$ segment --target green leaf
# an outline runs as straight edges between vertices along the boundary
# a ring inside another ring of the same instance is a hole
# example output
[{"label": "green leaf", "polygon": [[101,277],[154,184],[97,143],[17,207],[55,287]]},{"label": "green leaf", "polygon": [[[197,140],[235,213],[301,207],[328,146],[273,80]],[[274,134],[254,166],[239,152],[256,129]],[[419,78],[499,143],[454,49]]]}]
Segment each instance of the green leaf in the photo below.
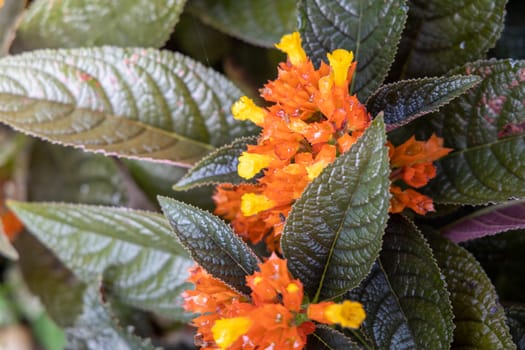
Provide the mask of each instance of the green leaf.
[{"label": "green leaf", "polygon": [[515,349],[508,328],[505,323],[505,316],[504,311],[498,300],[498,296],[488,277],[474,257],[464,249],[437,234],[429,232],[428,237],[436,259],[448,286],[454,313],[454,320],[456,327],[454,331],[454,340],[452,348],[457,349],[471,348],[478,349]]},{"label": "green leaf", "polygon": [[238,184],[246,182],[246,180],[240,177],[237,172],[238,159],[250,144],[256,144],[257,137],[250,137],[248,138],[241,138],[228,145],[222,147],[216,150],[201,160],[182,177],[173,187],[176,191],[185,190],[205,185],[225,183]]},{"label": "green leaf", "polygon": [[518,350],[525,350],[525,308],[522,306],[512,306],[505,309],[505,311],[507,318],[507,323],[509,327],[512,338],[516,345]]},{"label": "green leaf", "polygon": [[303,282],[306,293],[312,297],[314,301],[335,297],[354,287],[367,275],[379,253],[389,205],[389,168],[383,119],[378,116],[364,134],[348,152],[340,156],[330,165],[307,187],[302,196],[294,205],[285,225],[281,241],[283,253],[287,259],[291,273]]},{"label": "green leaf", "polygon": [[182,313],[180,293],[188,287],[185,281],[188,269],[193,263],[188,257],[173,235],[166,220],[158,214],[121,208],[53,203],[27,203],[10,201],[9,206],[19,217],[30,231],[43,243],[81,280],[87,283],[101,275],[105,275],[108,290],[126,303],[144,309],[156,312],[170,318],[177,319],[182,317]]},{"label": "green leaf", "polygon": [[370,273],[360,286],[344,296],[362,302],[368,315],[363,324],[363,329],[369,338],[373,340],[378,350],[386,349],[449,349],[453,333],[452,311],[445,284],[427,243],[417,228],[406,218],[397,215],[391,217],[384,238],[383,247],[379,260]]},{"label": "green leaf", "polygon": [[355,59],[358,63],[351,90],[363,101],[375,90],[381,85],[395,56],[396,50],[407,15],[406,0],[302,0],[299,4],[299,26],[305,50],[315,64],[319,64],[321,60],[326,60],[326,53],[341,48],[354,51]]},{"label": "green leaf", "polygon": [[54,142],[112,155],[170,163],[188,167],[215,146],[220,146],[236,138],[253,132],[256,128],[249,123],[235,121],[229,111],[231,104],[242,94],[226,78],[182,55],[151,49],[124,49],[113,47],[63,50],[48,50],[3,58],[0,62],[0,120],[23,132]]},{"label": "green leaf", "polygon": [[3,5],[0,9],[0,56],[4,56],[8,54],[9,49],[14,38],[20,16],[21,16],[26,4],[26,0],[4,0]]},{"label": "green leaf", "polygon": [[178,201],[165,197],[159,197],[158,199],[163,211],[180,242],[190,253],[194,260],[213,276],[239,291],[248,294],[250,290],[245,283],[245,277],[256,271],[259,260],[255,254],[232,230],[227,224],[217,217],[207,212]]},{"label": "green leaf", "polygon": [[84,303],[83,308],[83,313],[78,319],[73,327],[66,329],[67,344],[65,349],[78,350],[95,350],[106,349],[139,350],[153,350],[155,349],[149,340],[142,339],[133,334],[131,329],[123,329],[117,322],[112,314],[109,303],[104,303],[101,301],[102,295],[99,295],[97,283],[91,283],[92,285],[84,294],[83,299]]},{"label": "green leaf", "polygon": [[441,0],[433,0],[423,1],[411,0],[406,27],[399,47],[399,51],[394,68],[404,78],[440,75],[447,72],[451,69],[477,59],[484,58],[488,50],[494,46],[502,31],[505,12],[505,5],[508,0],[461,0],[457,1]]},{"label": "green leaf", "polygon": [[479,83],[481,79],[475,75],[467,76],[456,75],[456,76],[436,78],[428,78],[413,80],[407,80],[381,86],[366,102],[368,112],[374,116],[383,111],[387,131],[397,128],[419,117],[437,110]]},{"label": "green leaf", "polygon": [[185,0],[115,0],[111,1],[99,0],[80,0],[58,1],[36,0],[31,5],[20,25],[14,45],[15,51],[20,51],[44,48],[66,48],[111,45],[123,46],[161,47],[167,41],[177,22],[180,14],[184,8]]},{"label": "green leaf", "polygon": [[0,225],[0,255],[11,260],[17,260],[19,259],[19,255],[17,251],[13,246],[10,241],[8,236],[4,233],[3,225]]},{"label": "green leaf", "polygon": [[317,325],[314,333],[308,336],[306,348],[308,350],[337,350],[341,349],[354,350],[358,350],[363,349],[347,337],[338,331],[327,326],[321,325]]},{"label": "green leaf", "polygon": [[296,26],[296,0],[254,0],[248,1],[226,0],[221,1],[211,0],[193,0],[188,3],[188,11],[198,17],[205,23],[211,25],[219,30],[252,44],[268,47],[271,47],[280,40],[281,36],[289,33],[295,30]]}]

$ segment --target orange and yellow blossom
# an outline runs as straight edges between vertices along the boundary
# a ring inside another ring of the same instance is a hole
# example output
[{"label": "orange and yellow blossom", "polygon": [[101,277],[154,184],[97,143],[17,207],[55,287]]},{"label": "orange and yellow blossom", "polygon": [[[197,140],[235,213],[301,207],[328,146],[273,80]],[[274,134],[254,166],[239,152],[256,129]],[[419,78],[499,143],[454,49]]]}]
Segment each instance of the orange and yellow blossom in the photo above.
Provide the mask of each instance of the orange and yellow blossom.
[{"label": "orange and yellow blossom", "polygon": [[304,305],[303,284],[297,279],[293,279],[284,260],[273,254],[263,263],[259,264],[259,270],[246,278],[247,285],[251,290],[250,298],[237,293],[220,281],[216,280],[199,267],[194,267],[190,272],[189,281],[195,285],[195,290],[187,291],[183,296],[185,301],[184,306],[187,311],[203,314],[194,319],[192,323],[197,328],[196,344],[207,350],[218,349],[265,349],[298,350],[303,349],[306,344],[306,337],[315,330],[315,321],[331,325],[338,324],[344,327],[359,328],[365,317],[365,311],[360,303],[346,300],[339,304],[332,302]]}]

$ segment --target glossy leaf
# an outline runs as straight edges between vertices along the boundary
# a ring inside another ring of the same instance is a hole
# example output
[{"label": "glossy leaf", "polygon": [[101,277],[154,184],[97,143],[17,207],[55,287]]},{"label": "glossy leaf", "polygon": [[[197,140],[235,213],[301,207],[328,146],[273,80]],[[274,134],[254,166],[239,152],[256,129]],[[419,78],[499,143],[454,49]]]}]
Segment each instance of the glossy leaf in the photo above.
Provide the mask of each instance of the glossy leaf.
[{"label": "glossy leaf", "polygon": [[71,0],[57,1],[38,0],[33,1],[20,26],[14,46],[16,51],[31,50],[42,48],[66,48],[108,45],[123,46],[161,47],[167,41],[177,22],[180,14],[184,8],[185,0],[115,0],[111,1],[99,0]]},{"label": "glossy leaf", "polygon": [[443,74],[454,68],[474,60],[484,58],[488,50],[494,46],[502,31],[505,12],[505,5],[508,0],[461,0],[457,1],[439,0],[409,0],[410,8],[405,30],[399,47],[399,51],[394,70],[399,71],[403,78],[434,76]]},{"label": "glossy leaf", "polygon": [[193,259],[209,273],[239,291],[248,294],[250,290],[245,283],[245,277],[252,274],[258,267],[259,260],[252,250],[237,236],[227,224],[217,217],[207,212],[178,201],[165,197],[159,197],[159,202],[175,234],[183,245],[190,253]]},{"label": "glossy leaf", "polygon": [[525,229],[525,199],[518,201],[513,201],[498,205],[492,206],[475,212],[452,223],[441,229],[441,234],[457,244],[465,241],[512,230]]},{"label": "glossy leaf", "polygon": [[167,317],[176,319],[182,317],[180,293],[189,286],[185,283],[188,268],[193,264],[173,235],[166,220],[160,214],[110,207],[47,203],[27,203],[11,201],[9,206],[20,218],[29,230],[43,243],[81,280],[88,283],[104,274],[107,289],[125,303],[144,309],[157,312]]},{"label": "glossy leaf", "polygon": [[451,298],[454,314],[454,322],[456,326],[454,332],[454,338],[452,349],[468,348],[483,349],[516,349],[505,321],[504,311],[498,300],[498,296],[489,279],[475,258],[464,249],[437,234],[429,233],[430,243],[439,266],[445,278]]},{"label": "glossy leaf", "polygon": [[387,228],[380,257],[371,272],[359,287],[345,297],[362,302],[368,315],[362,327],[368,337],[372,339],[377,349],[449,349],[453,332],[452,311],[446,286],[426,241],[414,225],[404,217],[392,215]]},{"label": "glossy leaf", "polygon": [[3,5],[0,9],[0,56],[3,56],[7,54],[14,38],[18,23],[26,4],[26,0],[4,0]]},{"label": "glossy leaf", "polygon": [[342,349],[353,350],[358,350],[363,349],[342,333],[336,330],[326,326],[322,325],[317,325],[315,332],[308,337],[306,349],[309,350],[338,350]]},{"label": "glossy leaf", "polygon": [[330,298],[342,294],[359,283],[368,273],[379,253],[389,205],[389,168],[383,119],[380,117],[375,119],[364,134],[348,152],[340,156],[330,165],[307,187],[302,196],[294,205],[286,222],[281,242],[283,252],[288,261],[291,274],[303,282],[306,294],[310,295],[314,300]]},{"label": "glossy leaf", "polygon": [[299,26],[305,50],[315,64],[319,64],[321,60],[326,60],[326,53],[341,48],[354,51],[355,59],[358,63],[351,90],[363,101],[377,88],[381,85],[393,61],[407,15],[406,0],[302,0],[299,4]]},{"label": "glossy leaf", "polygon": [[16,56],[11,56],[0,60],[0,120],[23,132],[54,142],[79,147],[86,150],[125,157],[151,160],[181,165],[187,167],[212,149],[253,131],[254,127],[247,123],[235,121],[229,111],[230,105],[241,95],[240,91],[221,75],[181,55],[150,49],[124,49],[111,47],[49,51],[48,50]]},{"label": "glossy leaf", "polygon": [[525,350],[525,308],[521,306],[512,306],[505,309],[505,311],[507,318],[507,323],[509,327],[512,338],[516,345],[518,350]]},{"label": "glossy leaf", "polygon": [[132,333],[132,328],[124,329],[118,324],[111,311],[110,306],[107,302],[103,303],[99,294],[97,283],[91,283],[92,286],[84,293],[83,300],[83,313],[77,320],[74,326],[66,329],[66,334],[67,342],[66,349],[75,350],[94,350],[107,349],[130,350],[153,350],[155,349],[149,340],[141,339]]},{"label": "glossy leaf", "polygon": [[257,140],[255,136],[248,138],[241,138],[228,145],[222,147],[214,151],[200,161],[192,168],[175,184],[173,188],[178,191],[185,190],[196,187],[206,185],[224,183],[239,184],[247,181],[240,177],[237,172],[238,159],[242,153],[247,150],[247,145],[256,144]]},{"label": "glossy leaf", "polygon": [[281,36],[294,31],[296,27],[296,0],[254,0],[248,1],[226,0],[221,1],[211,0],[193,0],[188,2],[188,11],[198,17],[204,22],[228,34],[236,37],[249,43],[267,47],[271,47],[280,40]]},{"label": "glossy leaf", "polygon": [[434,78],[428,78],[413,80],[407,80],[382,86],[369,98],[366,104],[368,112],[374,116],[383,111],[387,131],[397,128],[423,115],[436,111],[480,82],[480,78],[474,75],[468,76],[455,75],[457,76]]}]

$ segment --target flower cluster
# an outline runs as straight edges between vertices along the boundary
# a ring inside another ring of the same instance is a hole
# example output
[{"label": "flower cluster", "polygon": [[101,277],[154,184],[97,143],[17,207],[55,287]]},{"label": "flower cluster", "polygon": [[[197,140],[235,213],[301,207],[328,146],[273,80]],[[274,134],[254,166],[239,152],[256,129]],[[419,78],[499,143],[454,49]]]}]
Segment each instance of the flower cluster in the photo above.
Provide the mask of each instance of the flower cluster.
[{"label": "flower cluster", "polygon": [[401,212],[407,207],[419,214],[423,215],[430,211],[434,211],[432,199],[410,188],[403,189],[399,186],[395,184],[401,182],[410,187],[419,188],[425,186],[429,180],[436,176],[436,169],[432,162],[448,154],[452,149],[443,147],[443,140],[435,135],[432,135],[428,141],[416,141],[414,136],[399,146],[395,147],[389,142],[388,144],[389,150],[390,164],[392,169],[391,178],[393,184],[390,189],[392,195],[390,212],[395,213]]},{"label": "flower cluster", "polygon": [[350,328],[359,328],[365,317],[365,311],[360,303],[347,300],[341,303],[335,303],[331,301],[304,306],[302,283],[291,276],[287,268],[286,261],[273,254],[263,263],[259,264],[260,270],[245,279],[252,292],[249,298],[233,290],[222,282],[214,278],[198,266],[193,268],[189,279],[195,286],[194,290],[185,292],[183,296],[185,301],[184,307],[188,311],[202,314],[193,320],[193,325],[198,328],[195,343],[204,350],[221,349],[265,349],[296,350],[303,349],[306,343],[306,337],[315,330],[315,321],[331,325],[336,324]]}]

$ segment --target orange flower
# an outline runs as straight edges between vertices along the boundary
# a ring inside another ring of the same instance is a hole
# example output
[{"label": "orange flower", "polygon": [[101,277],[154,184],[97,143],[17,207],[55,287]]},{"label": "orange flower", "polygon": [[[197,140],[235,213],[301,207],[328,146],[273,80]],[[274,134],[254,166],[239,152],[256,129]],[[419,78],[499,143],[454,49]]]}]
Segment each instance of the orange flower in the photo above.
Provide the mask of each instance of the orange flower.
[{"label": "orange flower", "polygon": [[317,304],[313,304],[309,305],[307,312],[308,317],[313,320],[330,325],[333,324],[338,324],[347,328],[359,328],[366,316],[363,306],[360,303],[346,300],[343,303],[339,304],[332,302],[324,302]]},{"label": "orange flower", "polygon": [[410,208],[415,212],[421,215],[425,215],[428,211],[434,211],[433,202],[431,198],[411,189],[402,190],[399,186],[392,185],[390,190],[392,197],[389,211],[392,213],[398,213],[402,212],[406,208]]},{"label": "orange flower", "polygon": [[0,217],[5,235],[8,237],[10,241],[13,241],[23,229],[24,227],[22,223],[14,213],[9,210],[5,211]]},{"label": "orange flower", "polygon": [[390,158],[391,166],[394,168],[416,164],[417,163],[432,162],[448,154],[453,149],[443,147],[443,139],[433,134],[428,141],[416,141],[414,136],[401,145],[394,148],[391,144],[390,147]]}]

